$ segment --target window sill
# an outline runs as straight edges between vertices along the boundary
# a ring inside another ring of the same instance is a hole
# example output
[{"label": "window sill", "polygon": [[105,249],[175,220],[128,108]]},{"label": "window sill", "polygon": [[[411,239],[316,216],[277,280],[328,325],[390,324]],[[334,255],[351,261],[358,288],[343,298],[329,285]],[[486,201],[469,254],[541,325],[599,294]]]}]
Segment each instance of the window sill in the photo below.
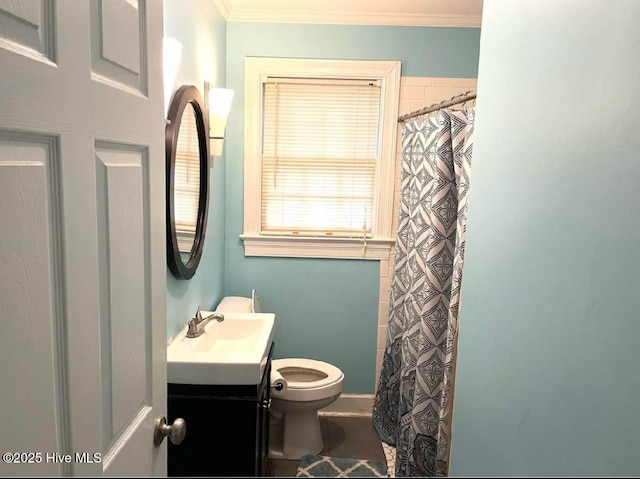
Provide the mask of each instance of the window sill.
[{"label": "window sill", "polygon": [[354,238],[344,238],[268,236],[241,234],[240,239],[244,240],[245,256],[290,257],[349,259],[380,260],[389,259],[390,250],[395,243],[394,239],[388,238],[368,239],[365,245],[362,239]]},{"label": "window sill", "polygon": [[190,254],[195,238],[195,224],[192,231],[184,231],[176,230],[176,236],[178,244],[178,250],[182,253]]}]

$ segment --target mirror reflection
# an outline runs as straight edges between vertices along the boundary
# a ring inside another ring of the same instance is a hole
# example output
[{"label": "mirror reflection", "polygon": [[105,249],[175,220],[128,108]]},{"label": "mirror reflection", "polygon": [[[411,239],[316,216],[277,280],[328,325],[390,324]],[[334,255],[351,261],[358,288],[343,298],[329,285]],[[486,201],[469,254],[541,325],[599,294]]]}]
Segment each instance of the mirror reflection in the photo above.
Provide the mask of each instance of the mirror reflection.
[{"label": "mirror reflection", "polygon": [[198,134],[196,123],[196,114],[192,104],[188,104],[182,115],[176,148],[175,165],[174,201],[175,215],[175,224],[178,247],[181,253],[190,253],[194,245],[198,214],[200,178],[200,156]]},{"label": "mirror reflection", "polygon": [[200,94],[194,85],[181,85],[172,98],[168,113],[165,132],[166,186],[166,211],[167,265],[175,278],[189,280],[195,273],[202,255],[206,232],[209,191],[209,182],[208,123]]}]

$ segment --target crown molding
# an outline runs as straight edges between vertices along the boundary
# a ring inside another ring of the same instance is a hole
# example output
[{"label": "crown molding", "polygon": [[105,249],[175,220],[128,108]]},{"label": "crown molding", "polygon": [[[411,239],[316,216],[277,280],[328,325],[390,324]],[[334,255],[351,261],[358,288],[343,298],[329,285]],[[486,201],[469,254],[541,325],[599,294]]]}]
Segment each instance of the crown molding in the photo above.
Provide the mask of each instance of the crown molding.
[{"label": "crown molding", "polygon": [[[481,27],[481,15],[444,15],[422,14],[383,13],[371,12],[367,13],[327,11],[307,12],[293,11],[285,12],[262,11],[243,9],[227,10],[231,13],[224,18],[232,22],[261,22],[284,23],[330,24],[363,25],[410,26],[451,27]],[[223,3],[229,8],[228,0],[213,0],[216,4]]]},{"label": "crown molding", "polygon": [[213,3],[216,7],[225,20],[229,20],[229,18],[231,14],[231,6],[228,1],[229,0],[212,0]]}]

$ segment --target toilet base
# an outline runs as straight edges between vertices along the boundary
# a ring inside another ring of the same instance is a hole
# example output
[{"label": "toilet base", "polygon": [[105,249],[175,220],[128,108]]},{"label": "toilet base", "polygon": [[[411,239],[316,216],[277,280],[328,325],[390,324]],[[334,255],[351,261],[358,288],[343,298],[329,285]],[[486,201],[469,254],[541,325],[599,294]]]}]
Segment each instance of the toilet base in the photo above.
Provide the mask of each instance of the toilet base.
[{"label": "toilet base", "polygon": [[298,460],[303,456],[309,454],[317,454],[321,452],[324,446],[317,410],[312,411],[290,412],[283,419],[271,418],[270,442],[269,457],[274,458],[293,460]]}]

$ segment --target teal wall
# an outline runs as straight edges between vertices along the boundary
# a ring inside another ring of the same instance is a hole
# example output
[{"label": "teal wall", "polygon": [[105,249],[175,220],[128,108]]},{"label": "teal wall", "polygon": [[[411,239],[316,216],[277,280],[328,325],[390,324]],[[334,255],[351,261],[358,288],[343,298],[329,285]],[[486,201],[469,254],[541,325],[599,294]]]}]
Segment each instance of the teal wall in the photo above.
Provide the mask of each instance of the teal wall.
[{"label": "teal wall", "polygon": [[[179,40],[183,46],[180,66],[175,85],[175,89],[183,84],[196,85],[203,95],[203,81],[208,80],[212,86],[225,87],[226,47],[226,23],[211,0],[191,0],[187,2],[172,0],[164,0],[164,35]],[[211,176],[208,223],[202,259],[194,276],[189,281],[175,279],[167,268],[167,337],[174,335],[195,312],[199,304],[205,309],[210,309],[222,298],[224,291],[224,272],[225,176],[224,157],[216,157],[214,169],[210,170]]]},{"label": "teal wall", "polygon": [[229,118],[225,144],[227,159],[225,294],[248,296],[252,288],[258,289],[264,311],[276,312],[276,357],[304,357],[328,361],[341,368],[345,374],[344,393],[374,393],[380,268],[379,261],[298,259],[245,257],[242,241],[237,237],[242,233],[243,213],[243,165],[244,57],[251,56],[370,60],[401,60],[403,76],[476,77],[479,45],[479,29],[277,24],[229,22],[227,26],[227,86],[235,90],[234,102]]},{"label": "teal wall", "polygon": [[241,69],[245,56],[371,60],[391,60],[402,61],[402,76],[416,76],[476,78],[477,74],[480,28],[405,27],[298,24],[248,23],[230,22],[227,27],[228,55],[228,81],[237,69]]},{"label": "teal wall", "polygon": [[462,297],[450,469],[452,476],[530,477],[557,476],[637,476],[640,472],[640,347],[640,163],[639,106],[640,54],[640,1],[618,0],[513,2],[508,0],[485,0],[480,54],[476,133]]}]

